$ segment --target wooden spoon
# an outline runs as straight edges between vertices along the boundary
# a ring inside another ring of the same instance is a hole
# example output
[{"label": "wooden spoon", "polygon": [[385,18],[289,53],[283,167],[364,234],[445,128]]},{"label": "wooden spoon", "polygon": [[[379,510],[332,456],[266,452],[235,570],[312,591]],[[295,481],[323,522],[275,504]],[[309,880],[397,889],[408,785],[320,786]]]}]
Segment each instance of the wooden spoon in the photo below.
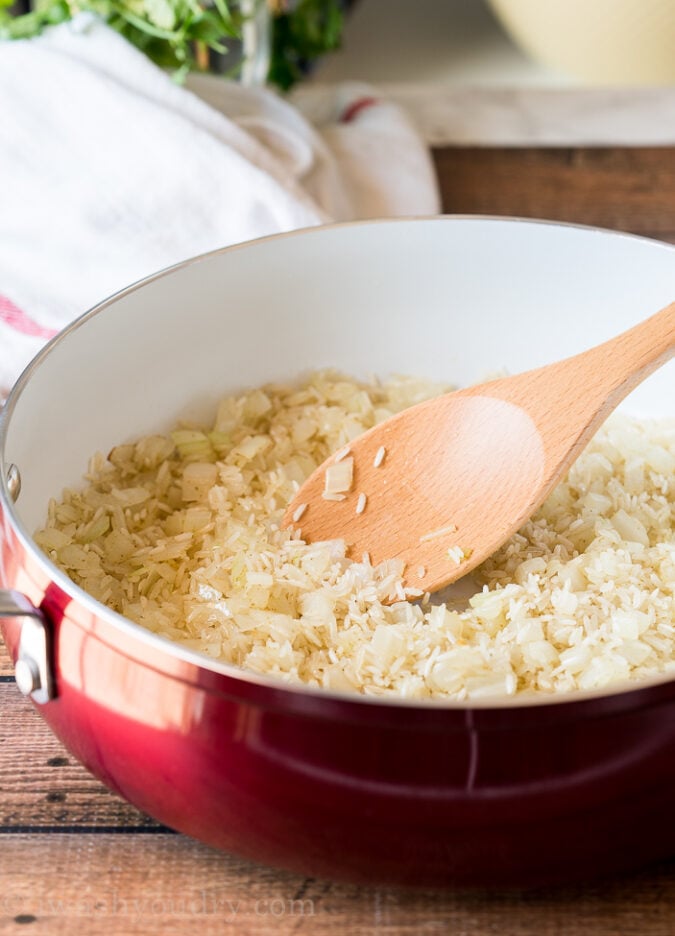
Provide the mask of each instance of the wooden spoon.
[{"label": "wooden spoon", "polygon": [[[608,415],[633,388],[675,355],[675,302],[641,324],[584,353],[535,370],[450,393],[409,408],[369,430],[318,468],[301,488],[285,513],[284,524],[299,527],[303,538],[310,542],[338,538],[346,541],[355,560],[367,552],[374,564],[395,557],[405,561],[405,586],[433,592],[468,573],[501,546],[537,510]],[[347,472],[351,465],[354,478],[343,500],[324,500],[325,477]]]}]

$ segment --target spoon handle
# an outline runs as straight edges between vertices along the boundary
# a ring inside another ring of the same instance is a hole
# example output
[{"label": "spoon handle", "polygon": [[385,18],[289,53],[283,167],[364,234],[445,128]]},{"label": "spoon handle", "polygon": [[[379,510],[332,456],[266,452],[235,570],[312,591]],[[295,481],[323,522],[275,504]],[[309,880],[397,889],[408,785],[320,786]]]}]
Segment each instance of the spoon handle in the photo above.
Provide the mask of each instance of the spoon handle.
[{"label": "spoon handle", "polygon": [[615,337],[576,356],[562,361],[556,366],[557,376],[563,379],[560,399],[567,412],[561,421],[567,424],[572,433],[579,432],[568,459],[569,465],[610,414],[629,393],[651,374],[675,355],[675,301],[644,321]]},{"label": "spoon handle", "polygon": [[[491,396],[502,397],[520,406],[529,414],[540,433],[546,454],[545,475],[553,480],[559,473],[561,464],[570,465],[609,415],[628,394],[653,372],[675,355],[675,302],[648,319],[614,338],[577,355],[545,367],[490,384]],[[567,453],[561,462],[560,453]]]},{"label": "spoon handle", "polygon": [[675,301],[644,321],[607,342],[579,355],[577,359],[584,369],[600,368],[599,378],[607,398],[606,411],[611,410],[633,389],[648,376],[675,355]]}]

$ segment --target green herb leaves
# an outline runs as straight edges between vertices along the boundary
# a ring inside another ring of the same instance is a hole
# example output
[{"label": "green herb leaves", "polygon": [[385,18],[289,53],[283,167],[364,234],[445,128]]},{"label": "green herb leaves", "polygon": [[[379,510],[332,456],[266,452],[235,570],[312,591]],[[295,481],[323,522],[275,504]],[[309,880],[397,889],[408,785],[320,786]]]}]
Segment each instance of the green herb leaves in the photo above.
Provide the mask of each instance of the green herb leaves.
[{"label": "green herb leaves", "polygon": [[[99,16],[160,66],[175,71],[179,79],[192,70],[209,70],[210,52],[225,53],[231,40],[240,40],[244,18],[239,0],[37,0],[32,11],[18,16],[10,13],[11,0],[0,0],[0,39],[22,39],[38,35],[45,27],[68,20],[79,12],[90,11]],[[301,78],[309,61],[339,46],[343,25],[342,0],[297,0],[292,6],[275,15],[273,23],[273,47],[269,80],[286,90]]]}]

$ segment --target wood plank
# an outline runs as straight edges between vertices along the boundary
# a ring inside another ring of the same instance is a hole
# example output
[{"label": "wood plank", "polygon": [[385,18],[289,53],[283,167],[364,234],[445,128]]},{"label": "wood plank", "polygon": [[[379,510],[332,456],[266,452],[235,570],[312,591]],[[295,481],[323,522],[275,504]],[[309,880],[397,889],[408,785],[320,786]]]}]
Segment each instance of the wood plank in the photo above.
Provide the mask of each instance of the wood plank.
[{"label": "wood plank", "polygon": [[13,682],[0,685],[0,830],[14,829],[105,829],[113,827],[141,829],[153,833],[164,828],[112,793],[75,761],[53,734],[30,702],[21,696]]},{"label": "wood plank", "polygon": [[[359,887],[300,877],[235,859],[180,836],[52,836],[1,836],[0,841],[0,935],[30,932],[50,936],[84,931],[89,936],[190,933],[211,934],[233,932],[240,936],[280,936],[301,932],[319,936],[336,936],[344,934],[415,936],[419,933],[516,936],[633,936],[665,936],[675,930],[675,865],[663,865],[648,873],[586,887],[530,892],[407,891],[389,888]],[[17,920],[33,923],[29,930]]]},{"label": "wood plank", "polygon": [[13,677],[13,667],[9,658],[7,650],[1,637],[0,638],[0,681],[5,681]]},{"label": "wood plank", "polygon": [[510,147],[501,148],[456,146],[438,148],[433,151],[442,196],[443,210],[450,213],[491,214],[542,218],[607,227],[675,241],[675,147],[604,148],[600,147],[542,149]]}]

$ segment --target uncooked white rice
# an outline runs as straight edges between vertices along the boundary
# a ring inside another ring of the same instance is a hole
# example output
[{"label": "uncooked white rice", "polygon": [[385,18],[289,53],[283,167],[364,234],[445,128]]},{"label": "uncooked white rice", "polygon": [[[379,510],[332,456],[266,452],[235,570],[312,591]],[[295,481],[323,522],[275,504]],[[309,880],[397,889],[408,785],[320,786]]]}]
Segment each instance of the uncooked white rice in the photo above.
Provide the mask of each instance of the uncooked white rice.
[{"label": "uncooked white rice", "polygon": [[386,454],[386,450],[385,446],[380,446],[377,451],[373,463],[373,467],[377,468],[382,465]]},{"label": "uncooked white rice", "polygon": [[437,529],[425,534],[419,538],[419,542],[422,543],[430,541],[437,538],[457,531],[457,527],[454,523]]},{"label": "uncooked white rice", "polygon": [[301,518],[307,510],[308,504],[306,503],[302,503],[296,508],[292,515],[292,520],[297,523]]},{"label": "uncooked white rice", "polygon": [[79,585],[106,604],[149,629],[211,657],[287,681],[378,696],[392,693],[409,698],[472,699],[602,688],[675,669],[675,422],[643,424],[615,415],[601,431],[538,513],[476,572],[477,590],[465,610],[407,600],[423,593],[403,587],[400,562],[387,561],[373,569],[368,556],[350,562],[341,541],[306,545],[297,533],[279,529],[283,511],[301,483],[327,456],[385,417],[445,389],[405,377],[384,383],[360,384],[334,374],[321,373],[298,387],[269,386],[223,400],[211,427],[182,426],[169,436],[151,436],[92,459],[85,489],[65,491],[62,500],[50,503],[47,526],[34,539]]},{"label": "uncooked white rice", "polygon": [[451,547],[447,550],[447,556],[450,561],[459,566],[466,557],[466,554],[464,550],[461,546],[458,545]]},{"label": "uncooked white rice", "polygon": [[347,445],[347,446],[343,447],[339,452],[335,454],[334,459],[333,458],[334,463],[338,463],[349,455],[351,451],[351,446]]}]

